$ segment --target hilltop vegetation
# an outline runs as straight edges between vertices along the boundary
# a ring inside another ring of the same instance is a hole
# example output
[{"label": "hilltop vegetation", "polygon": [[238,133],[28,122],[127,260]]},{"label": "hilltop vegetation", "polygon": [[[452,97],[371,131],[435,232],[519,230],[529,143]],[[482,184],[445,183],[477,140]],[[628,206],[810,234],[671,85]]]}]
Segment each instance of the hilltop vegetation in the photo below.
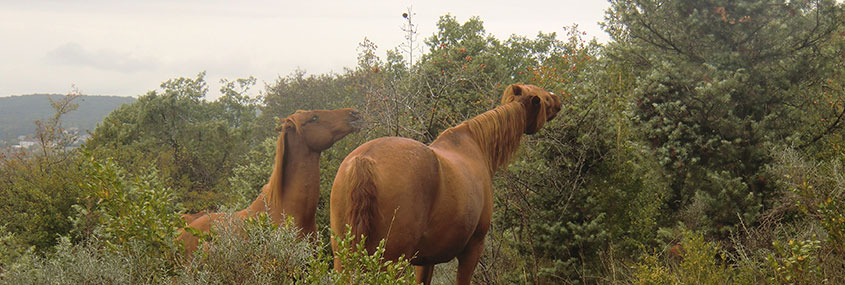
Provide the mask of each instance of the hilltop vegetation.
[{"label": "hilltop vegetation", "polygon": [[[270,280],[283,283],[405,282],[410,272],[407,263],[393,263],[389,269],[329,275],[328,193],[339,163],[354,147],[379,136],[402,136],[429,143],[442,131],[495,106],[506,85],[517,82],[532,83],[562,96],[563,111],[538,134],[525,138],[516,159],[495,178],[494,224],[474,280],[486,284],[536,283],[735,284],[780,284],[845,283],[845,182],[841,164],[845,158],[845,4],[827,0],[781,1],[776,0],[642,1],[613,0],[604,25],[614,40],[605,44],[584,40],[579,30],[498,39],[486,31],[479,17],[460,23],[450,14],[439,18],[437,32],[424,39],[427,49],[410,65],[401,49],[386,50],[383,57],[376,44],[365,39],[359,47],[358,65],[338,74],[291,74],[255,92],[255,78],[224,81],[221,99],[207,102],[205,74],[173,79],[107,115],[81,150],[66,150],[56,143],[40,152],[0,156],[0,197],[11,197],[0,203],[0,282],[135,283],[252,283]],[[181,267],[180,246],[172,243],[180,223],[176,214],[206,209],[237,210],[255,198],[271,170],[277,119],[300,109],[330,109],[355,106],[367,117],[368,128],[338,142],[321,156],[321,199],[316,218],[321,232],[314,243],[302,242],[281,250],[277,243],[290,240],[292,228],[272,226],[258,218],[245,224],[249,239],[223,232],[212,235],[227,247],[211,245],[201,262]],[[357,268],[378,268],[378,258],[347,251],[343,258]],[[454,267],[438,265],[434,279],[452,283]],[[38,131],[47,134],[58,128],[48,126]]]},{"label": "hilltop vegetation", "polygon": [[[32,135],[36,120],[45,120],[53,115],[54,111],[50,104],[50,100],[59,100],[65,95],[51,94],[35,94],[19,96],[0,97],[0,144],[16,144],[19,136]],[[84,95],[74,100],[79,106],[76,112],[68,113],[64,118],[64,125],[68,128],[77,128],[81,131],[89,130],[93,131],[97,124],[108,114],[123,104],[132,102],[136,99],[131,97]]]}]

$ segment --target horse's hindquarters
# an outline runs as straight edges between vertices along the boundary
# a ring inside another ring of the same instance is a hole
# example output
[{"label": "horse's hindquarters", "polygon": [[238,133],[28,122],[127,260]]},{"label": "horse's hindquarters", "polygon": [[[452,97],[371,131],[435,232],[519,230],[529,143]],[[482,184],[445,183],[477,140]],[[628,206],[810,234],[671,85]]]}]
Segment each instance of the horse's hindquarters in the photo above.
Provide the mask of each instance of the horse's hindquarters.
[{"label": "horse's hindquarters", "polygon": [[[369,207],[360,201],[353,201],[356,194],[360,194],[364,189],[354,189],[362,178],[352,176],[362,174],[360,160],[369,160],[372,169],[368,172],[374,188],[370,203],[369,218],[366,247],[372,251],[382,239],[386,239],[386,258],[394,259],[403,254],[411,256],[425,229],[432,202],[435,198],[438,179],[437,159],[428,147],[416,141],[402,138],[381,138],[366,143],[354,150],[340,166],[332,189],[331,200],[331,218],[332,230],[337,234],[345,232],[345,226],[350,223],[350,215],[358,215],[359,207]],[[351,222],[352,227],[361,226]]]}]

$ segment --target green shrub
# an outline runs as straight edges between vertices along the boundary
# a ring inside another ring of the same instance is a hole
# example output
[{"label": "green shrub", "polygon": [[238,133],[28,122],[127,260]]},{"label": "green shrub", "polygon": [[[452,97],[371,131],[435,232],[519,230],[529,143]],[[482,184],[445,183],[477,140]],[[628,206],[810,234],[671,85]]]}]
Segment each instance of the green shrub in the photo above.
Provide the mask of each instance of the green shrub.
[{"label": "green shrub", "polygon": [[632,277],[632,283],[637,284],[664,285],[673,284],[673,279],[670,273],[670,271],[661,261],[660,255],[656,253],[652,254],[642,256],[642,261],[634,265],[634,271]]},{"label": "green shrub", "polygon": [[118,254],[130,256],[137,262],[133,265],[132,276],[133,280],[156,279],[172,275],[180,247],[174,242],[182,222],[176,214],[179,208],[170,189],[162,186],[154,168],[143,175],[129,175],[109,159],[102,161],[91,158],[83,164],[87,179],[80,185],[84,197],[78,205],[73,205],[78,214],[73,218],[75,237],[84,242],[96,240],[106,249]]},{"label": "green shrub", "polygon": [[59,239],[55,252],[39,258],[31,251],[19,258],[0,278],[0,284],[124,284],[137,283],[132,277],[132,264],[126,256],[105,250],[93,243],[73,245],[68,237],[64,237]]},{"label": "green shrub", "polygon": [[7,231],[6,226],[0,224],[0,279],[2,279],[5,272],[9,270],[9,267],[14,265],[20,257],[30,254],[34,251],[34,246],[27,247],[13,232]]},{"label": "green shrub", "polygon": [[734,268],[729,265],[725,253],[718,244],[706,240],[701,232],[695,232],[680,226],[680,240],[674,252],[668,253],[662,257],[658,254],[645,255],[639,263],[635,264],[632,278],[635,284],[732,284],[736,273]]},{"label": "green shrub", "polygon": [[396,261],[390,261],[384,260],[383,255],[385,251],[385,240],[381,241],[375,251],[370,255],[365,248],[366,237],[361,238],[357,244],[348,225],[347,230],[344,236],[336,236],[334,237],[338,249],[334,254],[339,261],[343,270],[340,272],[333,271],[330,275],[330,279],[333,283],[342,284],[414,284],[415,280],[413,272],[413,267],[410,265],[409,260],[402,256]]},{"label": "green shrub", "polygon": [[768,277],[771,281],[784,282],[807,282],[826,281],[841,284],[845,279],[843,255],[845,251],[845,205],[842,201],[845,196],[845,177],[839,157],[828,161],[810,160],[807,153],[792,149],[782,149],[776,158],[779,163],[770,170],[778,179],[779,185],[783,188],[784,206],[792,209],[792,214],[797,222],[791,223],[803,225],[772,242],[772,250],[765,258],[770,273]]},{"label": "green shrub", "polygon": [[249,206],[258,196],[262,188],[267,182],[274,165],[274,154],[276,150],[277,138],[267,138],[260,144],[246,154],[247,159],[241,164],[234,167],[232,174],[228,179],[229,187],[226,194],[232,202],[226,206],[231,209],[243,209]]},{"label": "green shrub", "polygon": [[413,284],[414,278],[412,267],[405,258],[394,262],[383,260],[384,241],[372,255],[366,252],[363,241],[353,245],[351,233],[335,238],[341,247],[336,255],[347,270],[338,273],[332,269],[333,259],[316,241],[317,237],[300,237],[299,231],[290,220],[280,226],[274,225],[266,214],[243,221],[236,219],[227,219],[224,227],[221,222],[211,234],[211,241],[202,243],[194,258],[174,281],[185,284],[250,284],[265,283],[298,284]]},{"label": "green shrub", "polygon": [[225,198],[222,194],[228,187],[226,179],[232,175],[232,169],[246,158],[245,153],[252,147],[259,144],[264,137],[255,135],[255,119],[258,111],[255,99],[248,96],[249,88],[255,84],[255,78],[239,79],[233,81],[223,80],[220,91],[223,96],[213,101],[205,99],[209,87],[205,79],[205,71],[192,78],[181,77],[168,80],[160,84],[160,89],[149,91],[133,102],[116,109],[101,122],[85,143],[94,156],[114,158],[115,163],[131,174],[140,175],[152,167],[160,171],[159,175],[164,178],[163,185],[171,188],[185,208],[191,211],[198,211],[218,206]]},{"label": "green shrub", "polygon": [[818,257],[818,251],[820,248],[820,241],[815,239],[810,239],[806,240],[790,240],[784,245],[777,241],[773,242],[774,252],[767,257],[767,260],[774,272],[774,276],[769,278],[770,282],[782,284],[816,284],[823,279]]},{"label": "green shrub", "polygon": [[681,284],[729,284],[733,274],[732,268],[727,265],[727,261],[724,254],[717,243],[712,242],[705,240],[703,234],[682,229],[682,239],[680,244],[682,249],[680,256],[682,260],[680,264],[678,277]]},{"label": "green shrub", "polygon": [[256,217],[244,220],[230,219],[216,223],[214,231],[210,233],[211,241],[203,243],[195,253],[195,258],[187,265],[184,273],[180,278],[185,283],[232,284],[291,283],[308,275],[311,260],[317,255],[318,247],[306,238],[299,238],[299,231],[290,220],[281,226],[275,225],[265,213]]},{"label": "green shrub", "polygon": [[72,206],[79,197],[79,190],[77,185],[84,177],[76,163],[77,159],[75,155],[68,154],[59,161],[59,157],[49,157],[43,154],[11,152],[7,154],[0,154],[0,198],[0,219],[7,230],[16,234],[16,239],[26,246],[35,246],[37,252],[42,253],[56,244],[56,240],[59,236],[68,234],[72,227],[72,223],[66,218],[73,213]]},{"label": "green shrub", "polygon": [[829,245],[841,253],[845,253],[845,204],[843,200],[845,196],[845,174],[842,170],[842,164],[839,160],[816,162],[810,162],[795,150],[784,150],[779,158],[783,164],[775,171],[781,175],[781,184],[795,196],[794,202],[796,207],[807,217],[815,219],[826,232]]}]

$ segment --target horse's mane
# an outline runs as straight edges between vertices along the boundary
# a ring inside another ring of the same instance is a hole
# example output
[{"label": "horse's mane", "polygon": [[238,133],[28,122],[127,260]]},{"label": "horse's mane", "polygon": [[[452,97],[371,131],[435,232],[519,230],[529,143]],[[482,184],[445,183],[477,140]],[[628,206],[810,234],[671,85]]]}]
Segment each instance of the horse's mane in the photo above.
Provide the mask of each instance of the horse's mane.
[{"label": "horse's mane", "polygon": [[274,167],[268,183],[262,188],[262,193],[266,200],[266,204],[281,198],[281,194],[284,176],[285,153],[286,135],[288,127],[293,127],[297,133],[301,133],[300,123],[297,116],[294,116],[301,111],[297,111],[296,113],[285,118],[283,124],[276,129],[281,131],[277,142],[276,153],[274,161]]},{"label": "horse's mane", "polygon": [[525,111],[523,105],[518,102],[511,102],[483,113],[475,117],[460,124],[456,128],[466,124],[471,135],[475,140],[482,151],[488,159],[488,167],[491,173],[495,172],[500,166],[505,165],[516,151],[520,143],[521,137],[525,129]]}]

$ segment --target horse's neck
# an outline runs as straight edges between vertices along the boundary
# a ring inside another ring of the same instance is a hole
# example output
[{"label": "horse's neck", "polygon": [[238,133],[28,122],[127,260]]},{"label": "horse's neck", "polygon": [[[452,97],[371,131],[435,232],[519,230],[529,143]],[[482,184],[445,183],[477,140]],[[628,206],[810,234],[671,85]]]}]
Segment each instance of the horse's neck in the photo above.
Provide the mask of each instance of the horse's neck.
[{"label": "horse's neck", "polygon": [[[265,210],[273,217],[278,216],[283,213],[298,219],[307,212],[308,206],[302,202],[307,201],[317,201],[319,197],[319,182],[320,172],[319,165],[320,153],[311,151],[298,134],[288,134],[283,161],[277,161],[274,170],[282,169],[281,177],[283,183],[268,183],[265,187],[277,186],[273,189],[264,189],[258,199],[253,202],[249,209],[261,211]],[[272,200],[268,196],[270,191],[274,192]],[[271,180],[278,175],[271,175]]]},{"label": "horse's neck", "polygon": [[488,111],[442,132],[440,136],[431,143],[432,148],[457,151],[469,155],[472,148],[480,150],[480,158],[485,161],[491,173],[507,162],[508,158],[515,152],[524,131],[524,111],[520,103],[510,103]]}]

